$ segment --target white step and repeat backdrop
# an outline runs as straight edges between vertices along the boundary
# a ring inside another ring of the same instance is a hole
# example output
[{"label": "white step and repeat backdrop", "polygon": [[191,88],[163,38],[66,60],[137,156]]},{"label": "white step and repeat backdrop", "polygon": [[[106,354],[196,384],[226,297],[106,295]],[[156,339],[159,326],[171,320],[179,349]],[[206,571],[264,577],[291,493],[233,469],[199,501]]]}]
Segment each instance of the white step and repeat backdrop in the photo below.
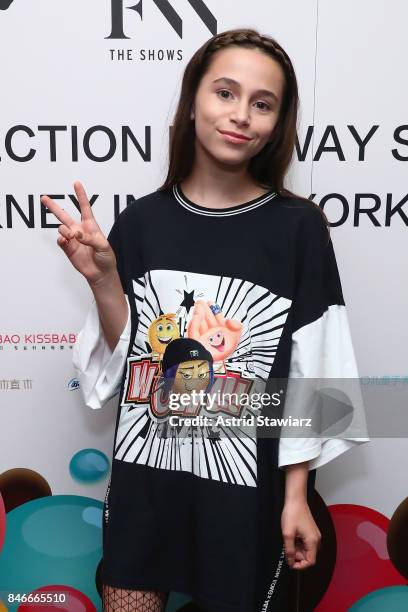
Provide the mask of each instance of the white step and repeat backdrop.
[{"label": "white step and repeat backdrop", "polygon": [[[81,179],[93,203],[93,212],[106,234],[131,195],[136,198],[154,190],[165,178],[169,132],[184,67],[195,50],[213,34],[235,27],[254,27],[276,38],[291,56],[298,76],[301,102],[298,135],[299,144],[287,186],[322,205],[329,219],[361,377],[384,393],[381,408],[385,422],[393,421],[395,385],[407,383],[407,328],[406,247],[408,216],[406,173],[408,134],[406,103],[408,87],[404,62],[407,8],[403,0],[318,1],[242,0],[70,0],[0,0],[1,99],[0,126],[0,234],[1,264],[0,373],[0,546],[0,609],[17,609],[6,595],[65,584],[73,601],[83,601],[88,609],[100,608],[101,512],[109,474],[117,397],[98,412],[84,406],[72,364],[73,345],[91,300],[91,292],[56,244],[58,220],[41,206],[40,194],[48,193],[73,216],[79,216],[72,182]],[[372,611],[381,595],[391,603],[405,597],[408,570],[395,543],[405,536],[407,481],[399,476],[407,470],[408,442],[403,419],[392,435],[376,430],[370,443],[349,451],[318,470],[316,487],[327,512],[321,526],[334,525],[336,537],[327,553],[334,563],[323,590],[318,567],[314,576],[319,610],[345,610],[360,600],[361,611],[370,592]],[[399,521],[390,521],[398,507]]]}]

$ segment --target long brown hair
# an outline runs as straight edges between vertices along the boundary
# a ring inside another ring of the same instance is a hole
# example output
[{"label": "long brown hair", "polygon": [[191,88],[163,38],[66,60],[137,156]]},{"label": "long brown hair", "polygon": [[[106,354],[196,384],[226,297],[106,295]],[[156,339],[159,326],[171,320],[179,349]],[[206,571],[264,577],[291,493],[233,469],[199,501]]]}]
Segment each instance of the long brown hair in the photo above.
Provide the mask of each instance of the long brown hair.
[{"label": "long brown hair", "polygon": [[278,119],[273,132],[273,138],[249,161],[248,170],[256,183],[268,189],[273,188],[280,196],[305,200],[312,203],[321,213],[330,232],[328,220],[323,210],[313,202],[284,188],[284,179],[290,165],[295,148],[299,101],[297,80],[292,63],[288,55],[275,39],[265,35],[261,35],[256,29],[229,29],[212,37],[196,51],[186,66],[182,81],[181,91],[170,134],[168,174],[164,182],[156,191],[166,191],[171,189],[174,185],[188,176],[192,170],[195,154],[195,126],[190,115],[198,87],[203,76],[209,68],[212,57],[216,51],[232,46],[238,46],[246,48],[258,48],[278,62],[282,68],[285,76],[283,97]]}]

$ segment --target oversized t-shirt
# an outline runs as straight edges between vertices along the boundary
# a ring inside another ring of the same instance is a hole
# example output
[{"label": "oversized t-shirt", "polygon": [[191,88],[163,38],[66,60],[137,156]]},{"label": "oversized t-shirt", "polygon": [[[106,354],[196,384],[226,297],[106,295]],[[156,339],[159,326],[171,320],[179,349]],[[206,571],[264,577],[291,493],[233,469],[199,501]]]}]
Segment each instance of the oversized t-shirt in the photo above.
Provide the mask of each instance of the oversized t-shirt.
[{"label": "oversized t-shirt", "polygon": [[[105,496],[103,521],[104,535],[103,580],[113,586],[132,589],[185,592],[208,612],[267,612],[286,609],[290,571],[285,559],[280,520],[284,500],[285,466],[309,460],[308,495],[314,487],[315,469],[350,448],[368,440],[364,435],[337,437],[281,435],[263,436],[244,419],[261,413],[259,406],[237,402],[200,407],[213,418],[211,425],[171,426],[170,420],[175,414],[190,418],[198,412],[196,403],[170,409],[162,394],[167,350],[175,340],[183,348],[172,374],[199,358],[212,382],[207,388],[216,393],[253,390],[272,381],[327,378],[332,380],[359,378],[333,245],[322,216],[312,202],[278,195],[273,189],[251,201],[217,210],[190,201],[178,184],[166,192],[156,191],[131,202],[118,216],[108,237],[117,259],[117,267],[128,305],[128,320],[113,353],[104,338],[94,300],[74,348],[74,360],[86,405],[97,410],[119,392],[110,481]],[[291,411],[309,396],[301,388],[292,395]],[[360,428],[365,419],[357,396],[352,412]],[[288,398],[270,412],[279,417],[287,415]],[[204,352],[191,350],[192,341],[199,342]]]}]

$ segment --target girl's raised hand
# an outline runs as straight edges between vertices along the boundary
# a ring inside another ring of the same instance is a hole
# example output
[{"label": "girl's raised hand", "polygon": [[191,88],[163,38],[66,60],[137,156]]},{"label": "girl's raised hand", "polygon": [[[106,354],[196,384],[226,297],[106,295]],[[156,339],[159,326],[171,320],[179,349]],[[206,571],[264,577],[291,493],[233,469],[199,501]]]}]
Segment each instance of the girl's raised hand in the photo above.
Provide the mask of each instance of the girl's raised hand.
[{"label": "girl's raised hand", "polygon": [[81,210],[81,221],[77,222],[53,200],[45,195],[40,198],[41,203],[49,209],[62,222],[58,229],[59,234],[57,242],[73,265],[86,279],[90,285],[97,284],[116,272],[116,260],[115,255],[108,241],[97,224],[84,188],[80,181],[75,181],[74,187]]}]

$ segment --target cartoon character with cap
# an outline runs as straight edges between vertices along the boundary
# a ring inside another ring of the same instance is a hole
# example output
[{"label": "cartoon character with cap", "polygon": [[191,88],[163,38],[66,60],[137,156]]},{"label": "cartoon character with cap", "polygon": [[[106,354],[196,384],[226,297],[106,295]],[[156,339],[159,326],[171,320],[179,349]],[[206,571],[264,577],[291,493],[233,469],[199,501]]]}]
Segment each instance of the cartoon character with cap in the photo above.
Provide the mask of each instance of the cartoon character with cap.
[{"label": "cartoon character with cap", "polygon": [[166,391],[180,394],[185,393],[189,393],[194,390],[198,392],[202,390],[206,392],[210,389],[214,381],[213,360],[211,353],[197,340],[188,338],[178,338],[171,341],[165,350],[162,361],[162,368]]},{"label": "cartoon character with cap", "polygon": [[[181,394],[191,393],[193,390],[198,393],[203,390],[205,394],[210,390],[214,382],[213,358],[211,354],[199,341],[189,338],[179,338],[172,341],[165,350],[162,362],[162,379],[164,383],[163,390],[166,396],[169,397],[170,393]],[[212,433],[209,436],[212,442],[219,438],[219,435]]]}]

